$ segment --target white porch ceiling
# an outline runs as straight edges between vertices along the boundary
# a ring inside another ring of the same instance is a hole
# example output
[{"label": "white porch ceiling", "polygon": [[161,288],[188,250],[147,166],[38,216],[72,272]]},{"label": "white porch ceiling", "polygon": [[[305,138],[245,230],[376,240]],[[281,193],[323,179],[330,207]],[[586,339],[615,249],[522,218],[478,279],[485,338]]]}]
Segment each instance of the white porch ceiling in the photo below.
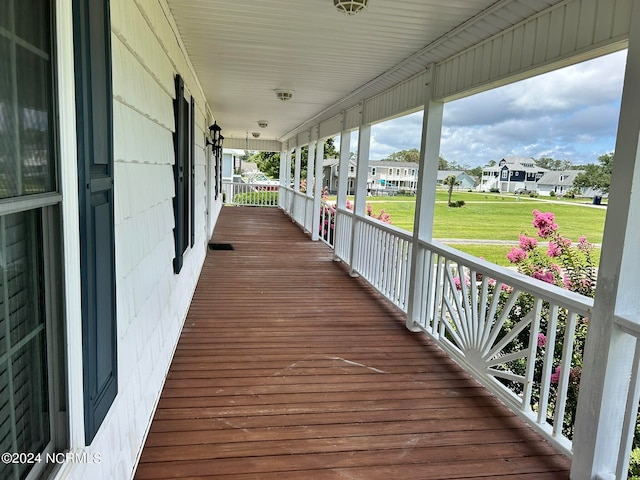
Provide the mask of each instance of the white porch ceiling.
[{"label": "white porch ceiling", "polygon": [[[351,17],[337,12],[331,0],[167,0],[215,118],[222,127],[225,138],[245,138],[246,132],[261,131],[261,140],[284,140],[294,132],[311,126],[422,71],[429,63],[442,61],[557,3],[562,0],[455,0],[371,0],[368,10]],[[285,103],[277,99],[273,90],[278,88],[295,90],[293,98]],[[268,128],[258,128],[257,120],[269,120]]]}]

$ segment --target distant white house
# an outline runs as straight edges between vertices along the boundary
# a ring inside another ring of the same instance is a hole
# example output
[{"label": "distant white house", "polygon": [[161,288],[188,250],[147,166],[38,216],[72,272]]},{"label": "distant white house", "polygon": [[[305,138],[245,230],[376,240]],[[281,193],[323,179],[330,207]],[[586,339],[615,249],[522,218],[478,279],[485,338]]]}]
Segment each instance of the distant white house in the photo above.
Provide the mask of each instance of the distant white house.
[{"label": "distant white house", "polygon": [[505,157],[499,161],[497,165],[490,167],[484,167],[482,174],[481,181],[477,188],[478,191],[488,191],[492,189],[497,189],[501,192],[513,192],[517,189],[522,188],[526,188],[532,191],[536,191],[538,182],[548,170],[544,168],[536,166],[533,159],[520,157]]},{"label": "distant white house", "polygon": [[[576,177],[583,171],[577,170],[570,170],[566,171],[548,171],[541,177],[537,184],[537,191],[540,196],[551,196],[551,191],[556,196],[561,196],[566,195],[569,191],[574,189],[573,185]],[[590,188],[581,188],[578,195],[584,197],[607,196],[600,191]]]},{"label": "distant white house", "polygon": [[369,161],[369,166],[367,183],[369,191],[373,194],[380,193],[387,191],[405,191],[411,193],[415,192],[417,187],[418,173],[418,164],[410,162]]},{"label": "distant white house", "polygon": [[456,181],[460,184],[454,188],[464,190],[472,189],[476,187],[476,182],[474,178],[465,172],[461,171],[445,170],[439,170],[437,174],[437,185],[443,185],[444,180],[448,177],[452,175],[456,177]]},{"label": "distant white house", "polygon": [[235,149],[223,149],[222,164],[222,177],[223,181],[227,182],[231,182],[233,177],[234,173],[241,170],[243,165],[242,158],[245,154],[245,150]]}]

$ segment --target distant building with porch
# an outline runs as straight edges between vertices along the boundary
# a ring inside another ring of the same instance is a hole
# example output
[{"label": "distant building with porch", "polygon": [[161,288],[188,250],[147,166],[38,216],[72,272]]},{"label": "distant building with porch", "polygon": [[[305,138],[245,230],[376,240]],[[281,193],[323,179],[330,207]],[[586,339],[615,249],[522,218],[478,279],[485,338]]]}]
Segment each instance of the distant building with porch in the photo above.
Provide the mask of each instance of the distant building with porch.
[{"label": "distant building with porch", "polygon": [[505,157],[499,161],[497,165],[483,168],[480,185],[476,189],[480,191],[488,191],[492,189],[497,189],[501,192],[513,192],[519,188],[526,188],[532,191],[536,191],[538,182],[542,177],[549,170],[535,165],[534,160],[530,158],[516,157]]},{"label": "distant building with porch", "polygon": [[566,171],[549,171],[544,174],[537,183],[537,191],[540,196],[551,196],[552,191],[554,196],[565,196],[569,191],[576,190],[575,194],[582,197],[607,196],[600,191],[592,188],[584,188],[574,189],[574,182],[576,178],[583,171],[579,170],[570,170]]}]

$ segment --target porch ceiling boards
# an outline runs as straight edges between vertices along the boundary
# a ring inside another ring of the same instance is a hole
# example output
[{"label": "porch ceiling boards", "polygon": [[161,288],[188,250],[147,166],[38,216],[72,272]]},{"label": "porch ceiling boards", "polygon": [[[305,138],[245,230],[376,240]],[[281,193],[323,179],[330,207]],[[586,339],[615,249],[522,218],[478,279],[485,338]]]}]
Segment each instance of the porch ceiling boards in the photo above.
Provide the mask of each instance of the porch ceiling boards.
[{"label": "porch ceiling boards", "polygon": [[324,244],[312,242],[280,210],[234,207],[223,208],[212,241],[232,244],[234,250],[209,251],[135,477],[139,479],[199,478],[224,479],[421,479],[487,478],[496,479],[568,479],[570,463],[473,380],[422,334],[413,334],[404,329],[404,316],[360,281],[350,277]]},{"label": "porch ceiling boards", "polygon": [[[556,0],[370,0],[367,11],[351,16],[338,13],[331,0],[166,0],[217,122],[223,126],[225,138],[245,138],[247,132],[260,131],[262,139],[284,140],[310,118],[315,124],[424,70],[428,64],[450,57],[535,14],[561,2]],[[286,102],[277,100],[273,90],[278,88],[295,90],[293,98]],[[269,120],[269,126],[263,130],[258,128],[257,120]]]}]

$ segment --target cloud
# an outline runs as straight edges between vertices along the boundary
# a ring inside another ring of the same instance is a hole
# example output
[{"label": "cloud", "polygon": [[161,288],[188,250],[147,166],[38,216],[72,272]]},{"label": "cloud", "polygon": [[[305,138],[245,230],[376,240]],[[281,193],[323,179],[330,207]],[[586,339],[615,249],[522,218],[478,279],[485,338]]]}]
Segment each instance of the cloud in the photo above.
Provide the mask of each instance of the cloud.
[{"label": "cloud", "polygon": [[[445,104],[441,142],[441,153],[446,159],[473,166],[480,165],[510,155],[538,158],[544,156],[570,160],[577,164],[595,162],[598,156],[614,150],[626,55],[626,50]],[[395,151],[420,147],[422,112],[412,114],[373,126],[370,159],[384,158]]]}]

